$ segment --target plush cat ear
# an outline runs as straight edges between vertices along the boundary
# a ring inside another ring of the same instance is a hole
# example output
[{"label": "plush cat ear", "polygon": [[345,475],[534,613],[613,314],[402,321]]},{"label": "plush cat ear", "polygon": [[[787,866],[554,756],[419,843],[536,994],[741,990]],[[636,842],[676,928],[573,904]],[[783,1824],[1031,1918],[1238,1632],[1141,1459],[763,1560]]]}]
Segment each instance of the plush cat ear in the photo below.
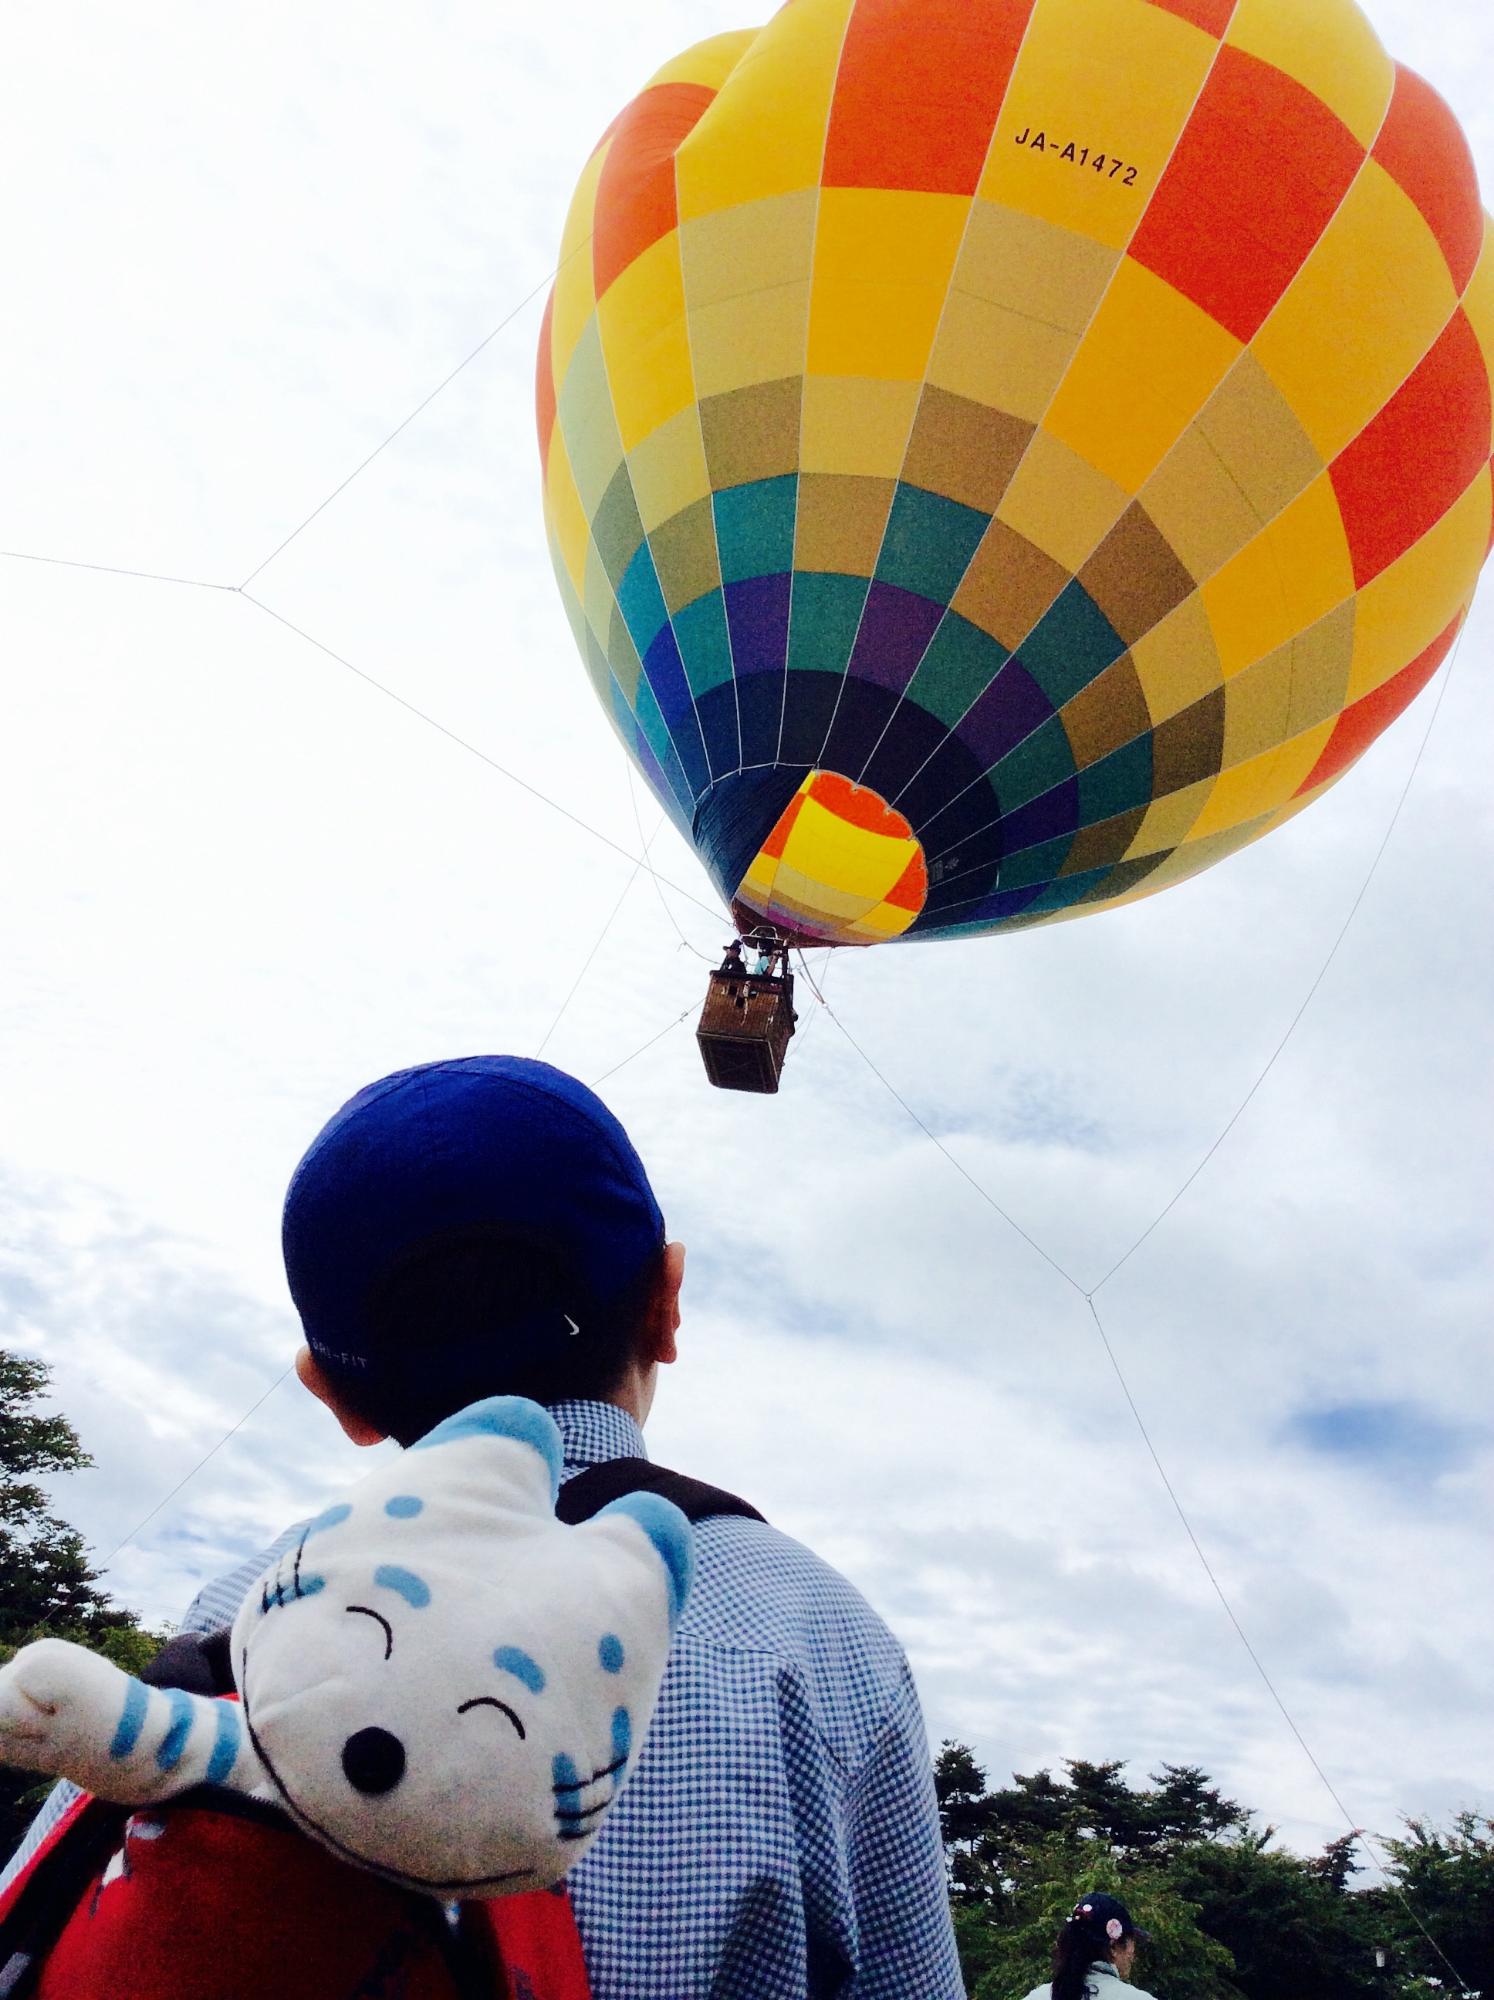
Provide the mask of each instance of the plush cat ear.
[{"label": "plush cat ear", "polygon": [[600,1510],[595,1518],[600,1521],[615,1516],[625,1516],[637,1523],[645,1532],[664,1565],[669,1587],[669,1621],[671,1632],[676,1627],[693,1580],[695,1558],[692,1533],[687,1518],[679,1508],[659,1494],[641,1491],[621,1497]]},{"label": "plush cat ear", "polygon": [[558,1494],[563,1455],[560,1434],[552,1418],[536,1403],[517,1396],[494,1396],[475,1403],[444,1420],[412,1446],[410,1450],[427,1450],[473,1438],[510,1439],[529,1445],[542,1458],[548,1470],[552,1508]]}]

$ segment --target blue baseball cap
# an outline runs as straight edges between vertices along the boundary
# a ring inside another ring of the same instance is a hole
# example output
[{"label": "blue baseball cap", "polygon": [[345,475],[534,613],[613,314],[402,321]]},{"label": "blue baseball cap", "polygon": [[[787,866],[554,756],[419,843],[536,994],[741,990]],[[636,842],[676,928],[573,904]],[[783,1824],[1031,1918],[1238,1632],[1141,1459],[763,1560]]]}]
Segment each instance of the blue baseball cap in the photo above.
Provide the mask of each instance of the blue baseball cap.
[{"label": "blue baseball cap", "polygon": [[495,1299],[492,1318],[464,1353],[444,1349],[420,1356],[417,1372],[426,1383],[433,1369],[456,1380],[492,1367],[494,1355],[530,1362],[607,1315],[628,1295],[664,1245],[664,1222],[641,1161],[618,1120],[584,1084],[548,1064],[520,1057],[484,1055],[427,1064],[396,1073],[364,1088],[335,1114],[312,1143],[293,1174],[284,1206],[282,1240],[287,1278],[310,1348],[322,1367],[347,1383],[407,1378],[414,1358],[400,1352],[377,1303],[393,1272],[441,1246],[495,1240],[535,1252],[555,1280],[512,1300]]}]

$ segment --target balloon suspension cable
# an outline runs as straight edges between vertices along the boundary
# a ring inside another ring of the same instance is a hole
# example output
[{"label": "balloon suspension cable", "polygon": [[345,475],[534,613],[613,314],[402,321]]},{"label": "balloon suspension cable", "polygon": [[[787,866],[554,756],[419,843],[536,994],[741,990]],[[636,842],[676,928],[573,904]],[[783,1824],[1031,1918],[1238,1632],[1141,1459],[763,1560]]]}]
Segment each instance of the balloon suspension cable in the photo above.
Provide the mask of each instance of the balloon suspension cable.
[{"label": "balloon suspension cable", "polygon": [[0,558],[15,561],[153,582],[232,595],[240,594],[240,585],[130,567],[9,549],[0,549]]},{"label": "balloon suspension cable", "polygon": [[[536,1061],[542,1056],[598,954],[645,864],[649,849],[662,824],[663,814],[643,845],[643,858],[636,862],[606,917],[588,953],[535,1051]],[[642,840],[641,821],[638,829]]]},{"label": "balloon suspension cable", "polygon": [[1190,1173],[1143,1231],[1094,1286],[1086,1288],[973,1178],[871,1059],[810,981],[811,987],[842,1034],[911,1119],[974,1189],[1031,1248],[1086,1301],[1092,1300],[1131,1259],[1188,1192],[1224,1144],[1275,1067],[1323,985],[1364,902],[1397,827],[1422,765],[1451,683],[1467,629],[1465,624],[1452,650],[1420,742],[1385,829],[1335,937],[1280,1040],[1215,1139]]},{"label": "balloon suspension cable", "polygon": [[1078,1280],[1032,1235],[1001,1204],[965,1167],[888,1078],[821,994],[817,996],[826,1013],[848,1043],[905,1113],[982,1200],[1070,1287],[1082,1296],[1086,1296]]},{"label": "balloon suspension cable", "polygon": [[[631,863],[642,866],[642,858],[588,822],[404,696],[262,600],[245,591],[239,594],[248,602],[338,664],[376,691],[571,823]],[[673,891],[714,917],[719,913],[680,885],[661,877]]]},{"label": "balloon suspension cable", "polygon": [[1102,1320],[1093,1292],[1084,1297],[1103,1347],[1151,1461],[1209,1583],[1239,1641],[1300,1750],[1337,1809],[1353,1841],[1362,1848],[1384,1883],[1397,1897],[1423,1937],[1453,1977],[1460,1993],[1468,1986],[1380,1858],[1367,1829],[1356,1821],[1282,1696],[1234,1608],[1207,1555],[1153,1441]]},{"label": "balloon suspension cable", "polygon": [[[686,935],[664,894],[663,881],[652,863],[650,849],[659,829],[644,843],[633,765],[624,750],[623,756],[629,799],[642,850],[640,865],[647,869],[657,897],[667,919],[679,939],[680,948],[689,951],[712,966],[718,961],[715,955],[702,952]],[[696,907],[705,908],[695,897],[689,897]]]},{"label": "balloon suspension cable", "polygon": [[1421,766],[1448,692],[1467,630],[1466,619],[1453,646],[1419,745],[1384,832],[1364,878],[1317,973],[1266,1064],[1216,1138],[1168,1202],[1087,1295],[1092,1297],[1112,1280],[1180,1202],[1223,1145],[1278,1062],[1324,982],[1364,902],[1394,834]]},{"label": "balloon suspension cable", "polygon": [[592,242],[590,231],[498,321],[468,354],[351,470],[243,580],[238,589],[245,590],[329,507],[359,478],[364,471],[458,378],[549,284]]},{"label": "balloon suspension cable", "polygon": [[[257,1412],[294,1372],[294,1364],[286,1367],[172,1487],[99,1561],[99,1569],[104,1572],[136,1538],[196,1477],[211,1460],[243,1429]],[[40,1632],[65,1608],[57,1605],[48,1608],[33,1630]]]},{"label": "balloon suspension cable", "polygon": [[221,582],[124,566],[0,548],[0,558],[126,577],[231,594],[241,594],[395,441],[487,348],[592,240],[590,231],[490,329],[480,342],[396,425],[240,583]]},{"label": "balloon suspension cable", "polygon": [[827,982],[834,963],[834,953],[827,948],[826,959],[817,982],[810,968],[805,948],[798,946],[797,951],[801,973],[817,1005],[790,1045],[785,1057],[785,1064],[792,1057],[797,1063],[802,1054],[803,1046],[808,1034],[818,1020],[829,1009],[823,989]]},{"label": "balloon suspension cable", "polygon": [[1267,1692],[1356,1842],[1362,1847],[1382,1879],[1402,1903],[1420,1932],[1463,1990],[1468,1988],[1399,1886],[1389,1874],[1367,1836],[1367,1830],[1354,1819],[1290,1710],[1244,1627],[1207,1554],[1174,1483],[1162,1461],[1099,1312],[1094,1292],[1088,1291],[1008,1213],[975,1176],[964,1166],[889,1080],[821,995],[823,1009],[858,1055],[928,1139],[976,1193],[1084,1301],[1145,1448],[1205,1576]]},{"label": "balloon suspension cable", "polygon": [[[323,512],[464,372],[591,240],[589,233],[489,331],[487,335],[453,368],[242,582],[237,584],[25,551],[0,550],[1,559],[141,580],[241,597],[425,724],[637,867],[644,864],[639,857],[430,714],[249,591],[248,587]],[[660,875],[649,865],[657,890],[661,883],[713,918],[719,912],[690,891]]]},{"label": "balloon suspension cable", "polygon": [[598,1076],[591,1080],[588,1087],[595,1089],[635,1061],[697,1011],[696,1004],[694,1001],[686,1008],[629,1055]]},{"label": "balloon suspension cable", "polygon": [[[264,601],[249,592],[248,586],[326,510],[471,364],[590,240],[589,233],[535,286],[479,342],[241,583],[229,583],[25,551],[0,550],[0,558],[239,596],[389,700],[629,862],[635,873],[646,865],[661,897],[663,884],[713,918],[720,913],[684,888],[660,876],[646,856],[634,854],[573,812]],[[153,1508],[100,1561],[106,1569],[235,1436],[293,1371],[287,1367]],[[597,1079],[598,1084],[628,1066],[693,1012],[693,1004],[640,1047]],[[601,944],[600,937],[542,1042],[547,1043]],[[603,929],[604,937],[627,892],[627,886]]]}]

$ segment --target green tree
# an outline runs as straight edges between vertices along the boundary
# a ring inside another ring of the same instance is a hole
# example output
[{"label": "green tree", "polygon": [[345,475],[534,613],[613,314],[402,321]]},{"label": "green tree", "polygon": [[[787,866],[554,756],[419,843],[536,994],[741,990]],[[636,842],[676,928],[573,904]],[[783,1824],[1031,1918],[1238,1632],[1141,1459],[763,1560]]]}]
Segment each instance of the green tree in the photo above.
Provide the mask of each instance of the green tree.
[{"label": "green tree", "polygon": [[93,1463],[65,1416],[39,1413],[32,1407],[48,1388],[50,1375],[44,1363],[0,1350],[0,1643],[16,1646],[35,1628],[98,1634],[136,1623],[130,1614],[114,1609],[97,1587],[98,1573],[89,1565],[84,1543],[76,1531],[48,1511],[47,1495],[32,1475],[66,1474],[89,1468]]},{"label": "green tree", "polygon": [[1315,1861],[1270,1848],[1271,1829],[1225,1840],[1201,1841],[1177,1853],[1170,1870],[1171,1881],[1200,1909],[1209,1934],[1231,1952],[1236,1985],[1252,2000],[1317,2000],[1328,1991],[1347,2000],[1371,2000],[1378,1987],[1369,1931],[1370,1913],[1362,1897],[1349,1892],[1346,1842],[1338,1842]]},{"label": "green tree", "polygon": [[934,1777],[950,1892],[957,1910],[962,1903],[981,1904],[988,1900],[995,1887],[983,1848],[988,1834],[989,1802],[986,1796],[986,1775],[967,1746],[944,1742],[935,1760]]},{"label": "green tree", "polygon": [[936,1786],[950,1863],[955,1925],[967,1987],[976,2000],[1015,2000],[1047,1979],[1055,1935],[1083,1892],[1102,1888],[1122,1895],[1153,1937],[1137,1975],[1143,1985],[1154,1979],[1167,1991],[1200,2000],[1231,1995],[1229,1953],[1208,1937],[1194,1908],[1176,1891],[1155,1851],[1165,1837],[1194,1837],[1200,1825],[1233,1825],[1249,1816],[1208,1788],[1202,1774],[1166,1766],[1153,1791],[1137,1793],[1124,1783],[1122,1764],[1071,1761],[1064,1781],[1047,1772],[1015,1776],[1011,1787],[989,1792],[985,1773],[967,1746],[946,1742],[936,1762]]},{"label": "green tree", "polygon": [[[50,1374],[44,1363],[0,1350],[0,1664],[30,1639],[44,1633],[73,1640],[107,1656],[128,1671],[138,1672],[161,1646],[162,1637],[143,1628],[137,1615],[114,1605],[99,1587],[99,1575],[78,1532],[49,1511],[47,1495],[36,1479],[84,1470],[93,1464],[67,1418],[34,1408],[49,1388]],[[13,1849],[45,1787],[24,1774],[0,1770],[0,1856]]]},{"label": "green tree", "polygon": [[21,1484],[20,1475],[31,1472],[58,1473],[81,1469],[92,1463],[65,1417],[37,1415],[29,1407],[48,1387],[50,1376],[45,1364],[0,1350],[0,1520],[18,1519],[45,1509],[45,1496],[37,1486]]},{"label": "green tree", "polygon": [[946,1742],[935,1766],[957,1932],[967,1984],[975,2000],[1016,2000],[1046,1980],[1054,1937],[1081,1892],[1102,1888],[1120,1896],[1154,1938],[1138,1955],[1136,1980],[1170,2000],[1426,2000],[1456,1990],[1449,1962],[1468,1991],[1494,2000],[1494,1823],[1466,1812],[1444,1833],[1412,1819],[1404,1839],[1389,1843],[1392,1888],[1366,1890],[1355,1886],[1357,1834],[1345,1834],[1309,1858],[1277,1848],[1272,1827],[1257,1827],[1249,1810],[1223,1794],[1197,1766],[1164,1764],[1145,1787],[1128,1785],[1121,1763],[1070,1761],[1062,1779],[1041,1771],[994,1790],[968,1747]]},{"label": "green tree", "polygon": [[1147,1795],[1149,1809],[1144,1841],[1150,1851],[1162,1858],[1196,1842],[1248,1833],[1252,1815],[1235,1801],[1227,1799],[1199,1767],[1164,1764],[1160,1772],[1152,1776],[1153,1791]]},{"label": "green tree", "polygon": [[1450,1831],[1438,1832],[1421,1819],[1407,1818],[1405,1838],[1385,1841],[1396,1889],[1374,1892],[1373,1901],[1377,1922],[1375,1942],[1388,1939],[1393,1971],[1414,1982],[1437,1980],[1444,1989],[1455,1991],[1454,1970],[1465,1991],[1494,1997],[1494,1819],[1467,1810],[1455,1816]]},{"label": "green tree", "polygon": [[[1122,1762],[1067,1761],[1067,1779],[1057,1780],[1046,1770],[1034,1775],[1016,1775],[1011,1786],[985,1795],[976,1812],[987,1834],[1022,1841],[1062,1832],[1098,1842],[1115,1854],[1135,1857],[1171,1850],[1248,1826],[1250,1813],[1212,1786],[1198,1767],[1163,1765],[1147,1789],[1135,1789],[1125,1782]],[[947,1745],[951,1755],[969,1757],[963,1746]]]},{"label": "green tree", "polygon": [[1049,1979],[1054,1940],[1078,1899],[1098,1889],[1120,1896],[1150,1938],[1137,1954],[1136,1981],[1165,1995],[1189,1996],[1189,2000],[1234,2000],[1230,1951],[1206,1933],[1198,1909],[1181,1894],[1164,1869],[1152,1863],[1125,1864],[1096,1841],[1061,1833],[1039,1840],[1028,1850],[1022,1881],[1013,1885],[999,1931],[989,1927],[979,1955],[972,1953],[965,1971],[973,2000],[1016,2000]]}]

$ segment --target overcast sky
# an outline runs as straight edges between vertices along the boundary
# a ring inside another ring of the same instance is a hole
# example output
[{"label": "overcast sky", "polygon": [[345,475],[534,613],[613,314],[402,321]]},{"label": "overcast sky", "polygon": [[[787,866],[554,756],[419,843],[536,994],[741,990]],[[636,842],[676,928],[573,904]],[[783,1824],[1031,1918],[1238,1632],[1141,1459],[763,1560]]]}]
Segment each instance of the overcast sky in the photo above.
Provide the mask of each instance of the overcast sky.
[{"label": "overcast sky", "polygon": [[[1342,1830],[1332,1802],[1254,1671],[1170,1505],[1081,1298],[1163,1211],[1240,1106],[1310,989],[1379,849],[1439,697],[1432,691],[1327,799],[1262,845],[1138,907],[999,941],[835,955],[826,995],[857,1041],[967,1170],[1078,1283],[1067,1283],[983,1202],[814,1006],[776,1101],[709,1091],[686,1023],[724,926],[389,700],[240,594],[0,559],[0,1342],[45,1357],[97,1469],[57,1485],[57,1504],[106,1555],[280,1375],[298,1340],[278,1264],[278,1211],[290,1169],[325,1116],[367,1079],[429,1056],[537,1048],[602,1088],[632,1132],[690,1256],[682,1353],[649,1427],[654,1455],[738,1489],[849,1572],[910,1648],[934,1737],[969,1740],[997,1780],[1076,1756],[1200,1764],[1305,1849]],[[226,8],[11,3],[1,90],[0,547],[236,587],[548,273],[575,173],[615,110],[677,48],[753,17],[726,0]],[[1494,599],[1477,607],[1404,811],[1345,942],[1284,1053],[1199,1179],[1098,1296],[1105,1326],[1162,1461],[1248,1637],[1357,1824],[1494,1805],[1490,1202]],[[635,854],[660,814],[627,770],[574,652],[544,551],[530,404],[539,296],[251,586],[264,603]],[[201,1581],[315,1506],[362,1463],[288,1382],[113,1561],[110,1587],[157,1621],[176,1617]],[[1381,35],[1453,101],[1494,188],[1494,22],[1480,0],[1375,0]],[[711,902],[704,874],[666,824],[651,851],[667,878]]]}]

